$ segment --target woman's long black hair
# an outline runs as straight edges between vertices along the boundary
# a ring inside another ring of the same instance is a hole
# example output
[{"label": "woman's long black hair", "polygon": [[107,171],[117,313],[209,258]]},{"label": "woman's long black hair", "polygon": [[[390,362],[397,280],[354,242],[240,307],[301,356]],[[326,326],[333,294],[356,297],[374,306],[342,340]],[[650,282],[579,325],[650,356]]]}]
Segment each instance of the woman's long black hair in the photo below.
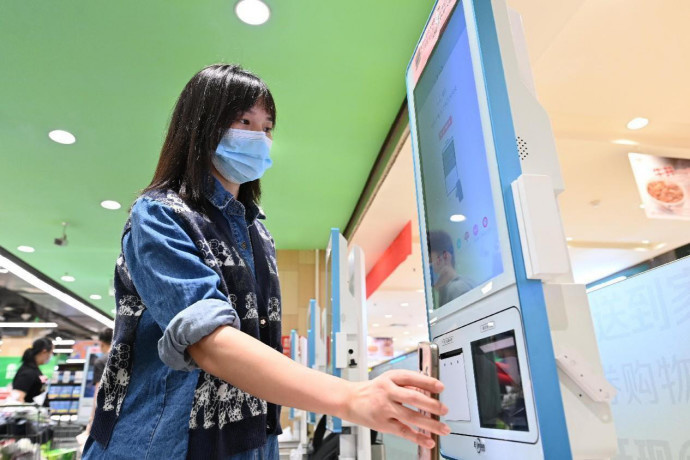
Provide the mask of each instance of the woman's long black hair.
[{"label": "woman's long black hair", "polygon": [[[274,101],[271,93],[266,85],[260,78],[236,65],[215,64],[204,68],[189,81],[183,90],[175,106],[156,170],[150,185],[143,191],[173,189],[191,207],[198,210],[208,210],[203,193],[205,182],[210,177],[211,155],[216,149],[222,137],[233,122],[259,102],[271,116],[275,125],[276,113]],[[246,206],[260,201],[261,192],[259,179],[241,185],[238,200]]]},{"label": "woman's long black hair", "polygon": [[51,340],[47,338],[39,338],[34,341],[31,347],[26,349],[21,359],[22,363],[35,363],[34,359],[40,352],[53,349],[53,345]]}]

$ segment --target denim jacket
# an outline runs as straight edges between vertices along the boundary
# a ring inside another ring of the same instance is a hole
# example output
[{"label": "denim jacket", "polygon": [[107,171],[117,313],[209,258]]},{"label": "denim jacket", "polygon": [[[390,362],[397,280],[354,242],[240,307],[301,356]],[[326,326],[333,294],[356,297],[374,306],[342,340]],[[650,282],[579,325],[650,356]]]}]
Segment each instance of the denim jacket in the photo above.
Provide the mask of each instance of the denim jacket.
[{"label": "denim jacket", "polygon": [[238,453],[260,448],[269,437],[280,433],[279,419],[280,407],[268,403],[200,370],[185,349],[223,325],[235,327],[280,351],[280,293],[273,240],[261,221],[264,217],[257,206],[246,208],[214,179],[208,185],[206,194],[213,212],[208,215],[193,210],[173,191],[147,193],[134,203],[122,237],[122,253],[117,261],[115,283],[117,310],[113,343],[97,397],[97,410],[84,458],[230,458]]}]

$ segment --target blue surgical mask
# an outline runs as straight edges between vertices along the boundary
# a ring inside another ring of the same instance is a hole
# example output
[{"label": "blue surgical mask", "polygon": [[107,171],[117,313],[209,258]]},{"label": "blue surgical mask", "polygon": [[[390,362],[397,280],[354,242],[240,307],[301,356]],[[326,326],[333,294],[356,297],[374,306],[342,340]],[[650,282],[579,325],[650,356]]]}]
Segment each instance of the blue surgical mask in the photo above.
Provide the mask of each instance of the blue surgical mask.
[{"label": "blue surgical mask", "polygon": [[241,184],[261,178],[266,170],[271,167],[270,150],[273,141],[263,131],[253,131],[231,128],[224,135],[212,157],[212,163],[221,175],[228,181]]}]

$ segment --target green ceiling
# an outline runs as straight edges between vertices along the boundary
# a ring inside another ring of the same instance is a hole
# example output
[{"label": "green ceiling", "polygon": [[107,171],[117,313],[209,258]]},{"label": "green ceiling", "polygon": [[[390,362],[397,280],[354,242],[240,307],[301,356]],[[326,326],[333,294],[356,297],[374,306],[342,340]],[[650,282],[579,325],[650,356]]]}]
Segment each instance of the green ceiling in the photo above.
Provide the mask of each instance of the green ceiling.
[{"label": "green ceiling", "polygon": [[[128,206],[151,178],[171,109],[185,82],[203,66],[218,62],[237,62],[266,79],[277,101],[278,120],[273,147],[274,167],[265,175],[263,205],[279,249],[324,248],[330,227],[345,227],[383,140],[405,96],[403,72],[433,3],[429,0],[326,1],[322,0],[267,0],[273,15],[267,24],[257,27],[242,24],[234,14],[234,0],[59,1],[4,1],[0,18],[0,197],[0,244],[56,281],[67,271],[78,280],[64,285],[86,298],[93,293],[104,297],[92,303],[109,313],[114,304],[107,294]],[[74,145],[59,145],[46,136],[52,129],[66,129],[77,136]],[[60,236],[62,221],[68,221],[68,247],[54,246],[53,239]],[[109,198],[124,204],[119,211],[106,211],[98,203]],[[16,250],[18,245],[33,245],[37,252],[27,255]]]}]

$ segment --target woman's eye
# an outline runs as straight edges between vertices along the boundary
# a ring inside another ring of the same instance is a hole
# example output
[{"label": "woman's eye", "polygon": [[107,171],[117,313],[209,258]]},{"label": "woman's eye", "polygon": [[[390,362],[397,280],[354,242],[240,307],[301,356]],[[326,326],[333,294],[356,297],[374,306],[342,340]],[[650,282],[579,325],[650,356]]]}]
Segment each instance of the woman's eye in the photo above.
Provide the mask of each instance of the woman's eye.
[{"label": "woman's eye", "polygon": [[268,133],[272,132],[273,128],[272,127],[268,127],[263,130],[266,130],[264,131]]},{"label": "woman's eye", "polygon": [[239,122],[244,125],[248,125],[250,124],[249,120],[245,119],[241,119]]}]

